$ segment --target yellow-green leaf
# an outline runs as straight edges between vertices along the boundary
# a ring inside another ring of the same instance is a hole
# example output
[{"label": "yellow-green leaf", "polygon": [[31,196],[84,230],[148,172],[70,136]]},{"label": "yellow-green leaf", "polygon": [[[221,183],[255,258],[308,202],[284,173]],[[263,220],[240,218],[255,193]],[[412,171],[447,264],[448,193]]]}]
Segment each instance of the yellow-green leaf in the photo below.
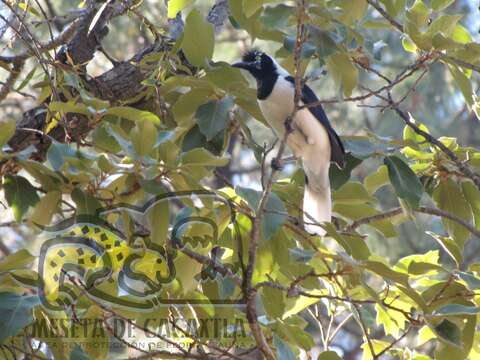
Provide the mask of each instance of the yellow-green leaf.
[{"label": "yellow-green leaf", "polygon": [[[433,198],[436,204],[439,208],[452,214],[468,222],[472,222],[472,212],[470,206],[466,200],[459,186],[451,179],[442,179],[433,193]],[[445,227],[450,236],[454,239],[462,250],[465,242],[469,238],[470,234],[465,228],[456,222],[445,218],[441,219]]]},{"label": "yellow-green leaf", "polygon": [[446,8],[452,4],[455,0],[432,0],[432,6],[433,10],[438,11],[440,11]]},{"label": "yellow-green leaf", "polygon": [[353,65],[348,54],[342,52],[338,52],[331,55],[326,61],[326,63],[330,73],[334,79],[337,85],[342,88],[345,96],[350,96],[353,90],[356,86],[358,82],[358,72],[357,68]]},{"label": "yellow-green leaf", "polygon": [[191,11],[186,19],[183,40],[181,46],[188,60],[192,65],[200,67],[204,66],[206,62],[211,59],[214,49],[214,30],[212,24],[206,22],[201,14],[198,10],[195,9]]},{"label": "yellow-green leaf", "polygon": [[167,13],[168,18],[175,18],[178,13],[195,2],[195,0],[168,0],[168,15]]}]

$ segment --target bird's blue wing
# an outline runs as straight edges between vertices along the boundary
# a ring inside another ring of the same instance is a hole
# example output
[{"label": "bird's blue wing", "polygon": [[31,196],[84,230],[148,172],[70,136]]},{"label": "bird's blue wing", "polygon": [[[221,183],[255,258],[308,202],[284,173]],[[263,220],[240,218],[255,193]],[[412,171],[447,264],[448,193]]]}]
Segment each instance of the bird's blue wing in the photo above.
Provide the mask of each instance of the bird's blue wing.
[{"label": "bird's blue wing", "polygon": [[[325,128],[329,136],[331,147],[331,161],[337,164],[340,168],[344,168],[345,158],[345,152],[344,147],[340,138],[333,128],[324,111],[321,105],[319,105],[308,107],[309,110]],[[302,94],[301,98],[302,102],[306,105],[314,103],[319,101],[317,97],[313,91],[309,86],[305,84],[302,89]],[[292,76],[289,76],[285,79],[293,84],[296,82]]]}]

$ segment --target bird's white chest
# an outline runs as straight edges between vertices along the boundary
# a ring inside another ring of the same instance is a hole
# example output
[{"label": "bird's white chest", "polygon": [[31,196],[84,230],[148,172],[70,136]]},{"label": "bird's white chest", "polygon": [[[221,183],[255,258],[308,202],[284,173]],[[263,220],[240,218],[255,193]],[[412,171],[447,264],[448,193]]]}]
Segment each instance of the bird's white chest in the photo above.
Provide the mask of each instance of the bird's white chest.
[{"label": "bird's white chest", "polygon": [[264,100],[258,100],[259,106],[266,120],[278,137],[282,137],[285,130],[285,121],[288,116],[292,114],[294,102],[294,89],[291,83],[288,82],[282,78],[279,78],[268,98]]},{"label": "bird's white chest", "polygon": [[[294,129],[293,133],[288,136],[287,144],[297,157],[303,158],[313,156],[318,160],[329,162],[331,149],[328,134],[326,130],[320,122],[307,108],[297,111],[292,125]],[[282,139],[285,133],[285,120],[292,114],[294,106],[294,85],[280,77],[271,94],[267,99],[258,101],[261,110],[266,120],[279,139]],[[300,102],[301,107],[304,102]]]}]

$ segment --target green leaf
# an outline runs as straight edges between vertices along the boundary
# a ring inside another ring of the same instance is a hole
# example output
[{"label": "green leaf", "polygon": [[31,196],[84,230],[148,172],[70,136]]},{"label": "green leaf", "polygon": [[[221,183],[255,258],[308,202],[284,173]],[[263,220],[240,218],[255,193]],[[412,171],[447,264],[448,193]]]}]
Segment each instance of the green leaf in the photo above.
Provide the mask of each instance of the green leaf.
[{"label": "green leaf", "polygon": [[473,214],[475,222],[476,228],[480,230],[480,190],[470,181],[465,181],[461,184],[465,200],[470,204]]},{"label": "green leaf", "polygon": [[336,190],[346,183],[351,177],[351,172],[363,161],[353,156],[350,152],[345,155],[345,165],[343,169],[339,169],[336,165],[330,166],[329,173],[330,183],[332,190]]},{"label": "green leaf", "polygon": [[273,334],[273,343],[276,349],[277,355],[277,359],[280,360],[295,360],[296,358],[289,346],[275,334]]},{"label": "green leaf", "polygon": [[281,318],[284,312],[285,308],[284,294],[282,290],[274,288],[268,286],[262,287],[262,294],[263,306],[266,312],[271,319]]},{"label": "green leaf", "polygon": [[227,96],[220,100],[211,101],[199,107],[196,113],[197,123],[202,133],[204,134],[208,141],[212,140],[220,131],[224,130],[229,120],[229,110],[233,107],[234,103],[232,98]]},{"label": "green leaf", "polygon": [[425,25],[426,25],[430,12],[428,8],[422,0],[415,0],[415,2],[408,10],[406,16],[407,14],[407,19],[417,27],[415,28],[420,28]]},{"label": "green leaf", "polygon": [[262,220],[262,234],[264,239],[268,240],[273,237],[276,233],[286,221],[287,217],[287,211],[281,199],[272,191],[269,195],[265,208],[265,214]]},{"label": "green leaf", "polygon": [[[405,146],[401,151],[406,157],[415,159],[420,160],[431,160],[433,156],[431,152],[428,151],[430,146],[429,144],[423,136],[416,133],[410,126],[406,125],[403,131],[403,138],[407,144],[413,143],[410,146]],[[417,124],[418,128],[428,133],[430,132],[427,127],[423,124]],[[414,119],[411,121],[415,123]]]},{"label": "green leaf", "polygon": [[[334,204],[333,210],[342,216],[346,217],[348,219],[357,220],[362,218],[379,214],[380,212],[371,206],[367,204]],[[385,237],[392,237],[396,236],[396,232],[391,220],[392,219],[384,219],[369,223],[368,225],[373,227],[380,231]]]},{"label": "green leaf", "polygon": [[358,72],[357,68],[353,65],[348,54],[341,52],[337,52],[327,58],[326,64],[330,74],[333,78],[336,84],[343,89],[343,92],[346,97],[349,97],[356,86],[358,81]]},{"label": "green leaf", "polygon": [[452,238],[448,237],[441,236],[429,231],[427,231],[427,235],[428,234],[434,238],[439,244],[456,263],[458,268],[463,261],[463,254],[462,256],[463,250],[459,246]]},{"label": "green leaf", "polygon": [[192,65],[200,67],[205,66],[206,60],[210,60],[213,54],[214,48],[214,30],[212,24],[206,22],[200,12],[196,8],[189,13],[189,14],[185,22],[185,27],[181,46],[188,60]]},{"label": "green leaf", "polygon": [[[427,142],[426,144],[426,139],[421,135],[416,133],[410,126],[406,125],[405,126],[403,130],[403,139],[407,141],[411,141],[418,145],[422,148],[427,148],[430,146]],[[423,124],[421,123],[416,123],[414,119],[410,120],[415,124],[416,124],[419,129],[427,133],[430,133],[428,128]]]},{"label": "green leaf", "polygon": [[265,8],[259,20],[267,27],[277,29],[282,28],[287,26],[290,16],[292,15],[293,7],[284,4],[280,4],[274,7],[270,6]]},{"label": "green leaf", "polygon": [[356,21],[362,19],[367,9],[368,4],[366,0],[357,0],[353,1],[349,0],[340,0],[338,5],[342,11],[340,18],[341,21],[348,25],[352,24]]},{"label": "green leaf", "polygon": [[340,356],[334,351],[323,351],[317,358],[317,360],[341,360]]},{"label": "green leaf", "polygon": [[[262,220],[262,236],[265,240],[269,240],[279,229],[286,221],[287,211],[281,199],[273,192],[271,192],[268,197],[264,210],[265,210]],[[245,199],[252,209],[252,210],[257,211],[261,196],[261,192],[248,188],[237,186],[235,189],[236,193],[240,195],[244,199]]]},{"label": "green leaf", "polygon": [[356,157],[363,160],[373,156],[386,153],[388,150],[388,145],[381,143],[372,141],[368,138],[364,136],[358,136],[356,137],[349,137],[348,139],[344,139],[344,144],[347,150],[349,151]]},{"label": "green leaf", "polygon": [[364,240],[359,236],[346,234],[344,235],[337,232],[333,224],[327,223],[324,227],[328,235],[337,241],[346,251],[350,255],[355,259],[360,260],[364,260],[368,259],[371,254],[369,249]]},{"label": "green leaf", "polygon": [[21,176],[17,176],[7,175],[4,180],[4,190],[5,198],[12,209],[15,218],[17,222],[21,222],[23,217],[30,207],[34,206],[39,201],[39,197],[36,190],[27,179]]},{"label": "green leaf", "polygon": [[22,82],[21,83],[15,90],[17,91],[21,91],[30,81],[33,77],[36,71],[37,67],[33,67]]},{"label": "green leaf", "polygon": [[0,123],[0,150],[10,139],[15,133],[16,127],[16,123],[14,119],[9,119],[7,120],[1,120]]},{"label": "green leaf", "polygon": [[65,163],[69,163],[69,165],[73,165],[76,167],[82,167],[82,159],[88,162],[95,159],[92,155],[82,151],[72,144],[68,144],[62,143],[56,141],[52,141],[47,153],[47,158],[51,165],[53,169],[57,171],[60,170]]},{"label": "green leaf", "polygon": [[385,185],[389,183],[388,170],[385,165],[381,165],[377,170],[377,171],[370,174],[365,177],[364,181],[364,185],[369,194],[373,195],[378,189]]},{"label": "green leaf", "polygon": [[453,78],[456,84],[460,90],[466,102],[469,106],[473,106],[474,102],[473,90],[471,82],[468,78],[463,71],[461,71],[459,67],[453,65],[449,65],[448,67]]},{"label": "green leaf", "polygon": [[433,10],[438,11],[444,10],[446,8],[452,4],[455,0],[432,0],[432,6]]},{"label": "green leaf", "polygon": [[424,191],[423,186],[416,175],[404,161],[395,156],[389,156],[384,159],[386,167],[387,165],[390,180],[395,190],[397,197],[406,200],[412,208],[417,208]]},{"label": "green leaf", "polygon": [[467,283],[469,288],[472,290],[476,290],[480,288],[480,279],[473,275],[474,274],[463,272],[459,272],[457,273],[460,278]]},{"label": "green leaf", "polygon": [[182,165],[199,166],[225,166],[229,161],[229,159],[225,157],[221,157],[215,156],[208,151],[202,148],[197,148],[182,154],[180,158],[180,162]]},{"label": "green leaf", "polygon": [[167,17],[171,19],[176,17],[178,13],[195,2],[195,0],[168,0],[168,8]]},{"label": "green leaf", "polygon": [[437,342],[437,345],[435,346],[435,350],[433,355],[435,360],[441,360],[462,359],[468,359],[467,355],[463,349],[461,345],[452,344],[451,342],[447,342],[447,340],[441,337],[439,338],[444,341]]},{"label": "green leaf", "polygon": [[458,304],[451,304],[444,306],[434,311],[433,316],[448,316],[469,315],[475,315],[479,313],[480,309],[477,307],[460,305]]},{"label": "green leaf", "polygon": [[471,35],[467,29],[463,26],[459,24],[457,24],[453,32],[452,36],[452,40],[460,44],[467,44],[473,41]]},{"label": "green leaf", "polygon": [[4,292],[0,292],[0,317],[2,320],[0,324],[0,345],[9,337],[17,334],[20,330],[29,325],[33,321],[32,312],[33,308],[40,303],[38,296],[22,296],[12,293]]},{"label": "green leaf", "polygon": [[154,243],[162,245],[166,243],[168,236],[168,228],[170,221],[170,210],[168,201],[160,201],[154,205],[152,209],[149,210],[148,215],[148,219],[150,224],[151,232],[151,238]]},{"label": "green leaf", "polygon": [[417,47],[413,41],[407,36],[403,36],[402,39],[402,45],[404,49],[408,52],[415,53],[417,52]]},{"label": "green leaf", "polygon": [[441,266],[427,262],[423,262],[411,261],[408,267],[408,273],[414,275],[421,275],[426,274],[432,272],[445,272],[446,270]]},{"label": "green leaf", "polygon": [[[322,301],[318,298],[303,296],[297,296],[299,297],[292,298],[290,304],[292,305],[288,309],[283,315],[282,319],[287,319],[293,315],[297,314],[311,305],[320,301]],[[309,294],[314,295],[326,295],[329,293],[324,290],[314,290],[309,292]]]},{"label": "green leaf", "polygon": [[48,107],[51,111],[56,112],[71,113],[75,113],[82,114],[87,116],[92,115],[93,112],[89,110],[89,109],[85,104],[77,103],[76,103],[72,101],[66,102],[62,102],[54,101],[50,103],[49,103]]},{"label": "green leaf", "polygon": [[[441,179],[439,184],[433,193],[433,200],[440,209],[448,212],[470,223],[472,222],[472,211],[461,190],[457,184],[451,178]],[[461,250],[470,235],[469,231],[459,224],[451,220],[442,217],[442,221],[448,233],[455,241],[458,245]]]},{"label": "green leaf", "polygon": [[456,346],[461,347],[461,330],[452,322],[446,319],[444,319],[440,324],[434,327],[434,332],[443,340]]},{"label": "green leaf", "polygon": [[33,224],[45,225],[49,224],[53,216],[58,210],[58,206],[61,200],[61,191],[51,191],[44,195],[36,205],[29,219]]},{"label": "green leaf", "polygon": [[140,122],[137,122],[134,127],[130,132],[130,138],[133,144],[136,153],[141,157],[149,154],[152,150],[157,141],[157,134],[158,132],[156,126],[152,122],[148,121],[144,121]]},{"label": "green leaf", "polygon": [[315,45],[317,49],[317,53],[321,59],[325,59],[331,55],[335,52],[339,50],[339,48],[334,38],[333,33],[323,30],[315,26],[312,25],[308,26],[309,34],[309,41]]},{"label": "green leaf", "polygon": [[365,261],[365,268],[377,274],[385,279],[387,279],[399,284],[406,286],[408,286],[408,278],[409,278],[407,274],[398,272],[393,270],[382,262],[374,261]]},{"label": "green leaf", "polygon": [[24,249],[18,251],[7,256],[0,261],[0,273],[6,272],[12,270],[21,269],[30,264],[35,260],[35,256],[31,255],[29,251]]},{"label": "green leaf", "polygon": [[185,121],[190,119],[200,105],[204,104],[209,98],[212,93],[211,89],[199,89],[195,88],[180,97],[175,103],[172,108],[173,113],[177,124],[181,124]]},{"label": "green leaf", "polygon": [[90,215],[96,215],[97,210],[101,209],[102,205],[96,198],[91,195],[87,194],[77,187],[72,191],[71,196],[72,200],[73,200],[77,207],[77,215],[87,214]]},{"label": "green leaf", "polygon": [[293,262],[306,262],[310,261],[313,257],[314,256],[314,252],[312,250],[308,250],[299,248],[291,248],[289,249],[288,250],[288,256],[290,261]]},{"label": "green leaf", "polygon": [[263,5],[263,0],[243,0],[243,8],[245,16],[248,18],[255,14]]},{"label": "green leaf", "polygon": [[376,202],[376,199],[370,195],[362,184],[358,182],[348,182],[337,190],[333,192],[332,197],[334,202],[336,203],[353,204],[372,203]]},{"label": "green leaf", "polygon": [[251,36],[253,40],[257,38],[276,41],[281,42],[283,38],[283,33],[277,30],[267,28],[263,24],[259,19],[260,11],[255,14],[256,16],[247,17],[244,12],[243,1],[237,0],[229,0],[229,9],[232,16],[230,19],[233,25],[237,27],[246,30]]},{"label": "green leaf", "polygon": [[398,336],[402,325],[405,322],[398,318],[398,315],[393,312],[389,312],[380,304],[375,304],[376,316],[376,322],[378,326],[383,326],[386,335]]},{"label": "green leaf", "polygon": [[32,160],[26,160],[22,161],[19,161],[19,163],[25,171],[26,171],[41,185],[44,190],[49,191],[56,190],[63,185],[64,179],[61,174],[55,172],[51,169],[43,164]]},{"label": "green leaf", "polygon": [[441,32],[446,38],[450,38],[453,34],[458,22],[462,19],[462,15],[441,15],[434,20],[430,25],[427,32],[428,35],[432,36]]},{"label": "green leaf", "polygon": [[105,115],[109,115],[116,116],[135,122],[142,121],[149,121],[156,125],[160,125],[160,121],[159,117],[151,112],[137,109],[132,107],[122,106],[118,106],[116,107],[112,107],[108,109],[105,113]]},{"label": "green leaf", "polygon": [[[301,51],[300,56],[302,59],[306,59],[311,57],[315,52],[316,48],[316,46],[310,42],[304,42]],[[285,49],[289,51],[290,53],[294,53],[296,38],[295,36],[286,36],[284,39],[284,45]]]}]

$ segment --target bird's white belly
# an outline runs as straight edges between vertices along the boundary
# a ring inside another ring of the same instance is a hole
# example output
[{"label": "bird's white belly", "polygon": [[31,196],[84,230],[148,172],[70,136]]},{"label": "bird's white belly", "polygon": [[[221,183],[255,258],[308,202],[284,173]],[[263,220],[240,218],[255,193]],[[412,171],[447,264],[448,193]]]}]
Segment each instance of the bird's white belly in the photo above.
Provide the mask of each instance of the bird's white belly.
[{"label": "bird's white belly", "polygon": [[[322,164],[321,169],[325,167],[325,162],[329,163],[331,150],[330,147],[330,142],[327,131],[323,126],[311,113],[308,109],[302,109],[296,114],[292,125],[294,130],[287,138],[287,144],[296,157],[315,163]],[[293,95],[290,100],[287,96],[271,96],[265,100],[259,100],[259,105],[263,115],[279,139],[283,139],[285,132],[285,121],[291,114],[293,110]],[[317,172],[314,165],[313,171]],[[277,100],[282,97],[282,101]],[[317,171],[321,172],[320,167]]]}]

